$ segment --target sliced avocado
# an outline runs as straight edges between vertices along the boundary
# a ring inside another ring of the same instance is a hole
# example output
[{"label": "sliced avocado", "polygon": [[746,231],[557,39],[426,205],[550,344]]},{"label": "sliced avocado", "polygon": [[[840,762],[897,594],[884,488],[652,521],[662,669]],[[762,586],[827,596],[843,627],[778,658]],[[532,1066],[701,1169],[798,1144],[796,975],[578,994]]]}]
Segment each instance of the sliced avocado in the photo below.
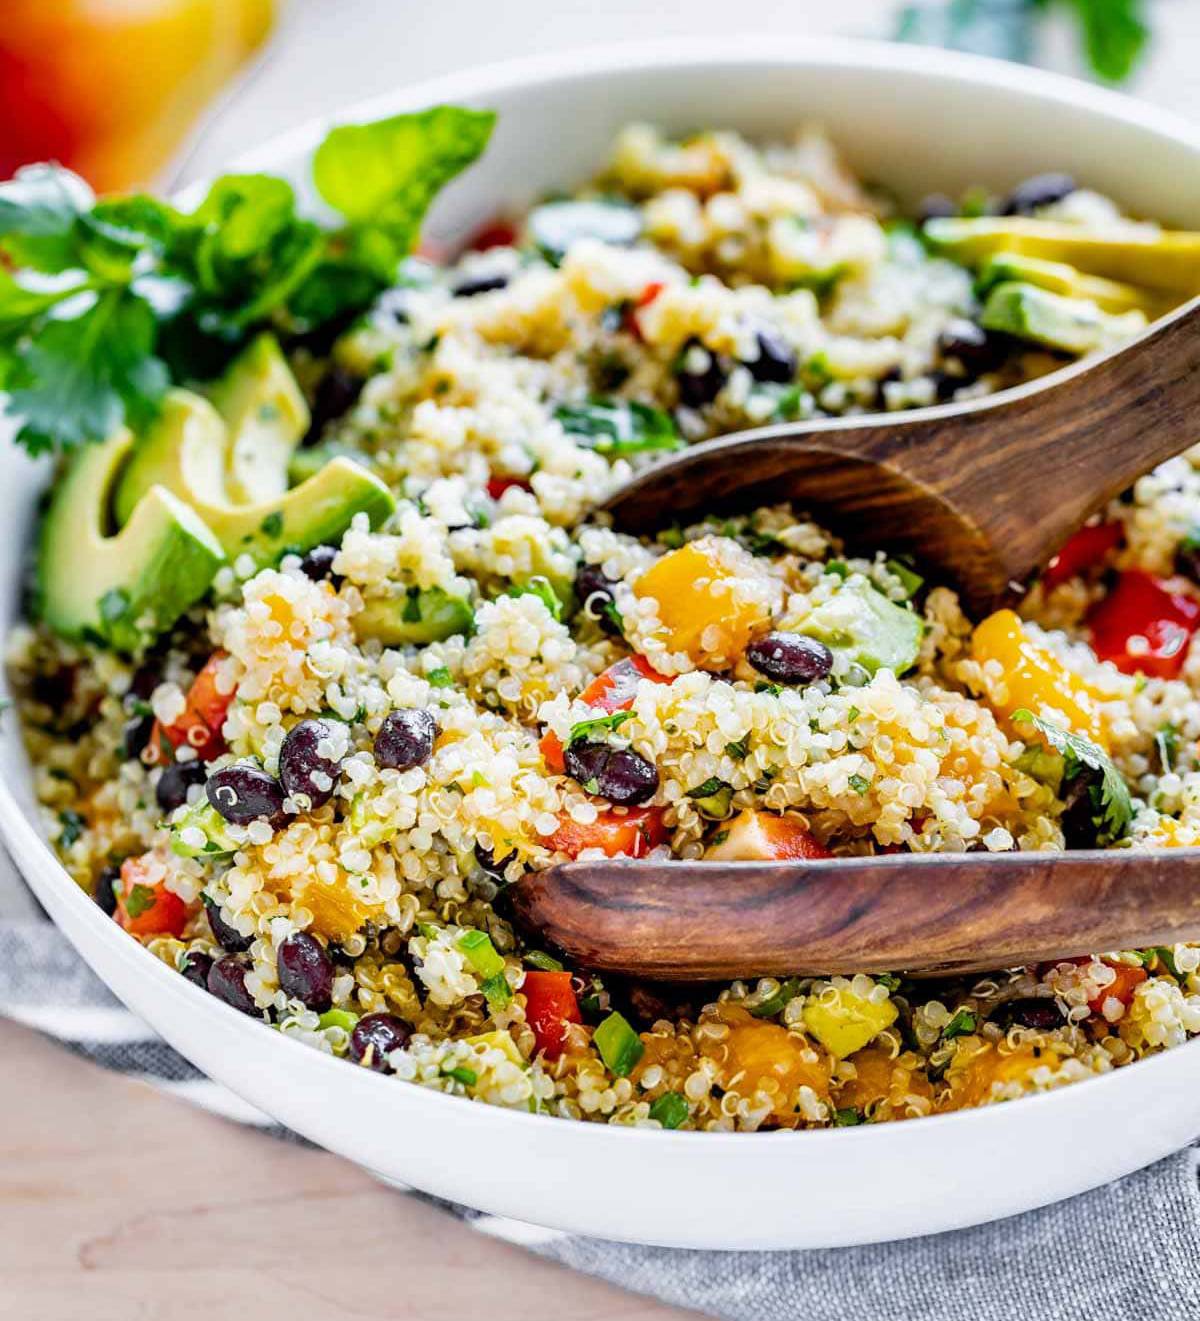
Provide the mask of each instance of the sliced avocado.
[{"label": "sliced avocado", "polygon": [[375,640],[386,646],[423,645],[443,640],[455,634],[467,633],[473,624],[474,613],[470,603],[439,588],[419,589],[411,588],[405,596],[367,602],[353,620],[355,632],[360,641]]},{"label": "sliced avocado", "polygon": [[310,426],[309,407],[274,336],[265,334],[258,336],[227,369],[223,377],[207,391],[207,395],[228,426],[231,440],[226,459],[226,492],[233,503],[255,504],[281,497],[287,489],[288,464],[298,444]]},{"label": "sliced avocado", "polygon": [[1119,314],[1105,313],[1092,301],[1066,297],[1032,285],[1013,282],[996,285],[988,296],[980,321],[985,328],[1002,332],[1052,348],[1079,355],[1112,345],[1138,333],[1147,324],[1144,313],[1135,311]]},{"label": "sliced avocado", "polygon": [[99,641],[125,652],[138,651],[205,594],[225,555],[217,538],[190,507],[160,486],[151,486],[130,506],[128,519],[118,535],[106,536],[107,513],[115,475],[134,443],[131,433],[123,429],[105,443],[84,445],[56,486],[41,526],[37,568],[37,585],[41,616],[52,629],[70,639]]},{"label": "sliced avocado", "polygon": [[231,854],[240,846],[228,835],[225,820],[206,799],[202,798],[181,812],[178,820],[172,823],[170,845],[172,852],[181,857],[190,858],[207,858]]},{"label": "sliced avocado", "polygon": [[979,271],[978,286],[981,293],[985,293],[998,284],[1013,281],[1033,285],[1064,296],[1089,299],[1106,312],[1119,313],[1138,310],[1153,318],[1167,311],[1173,304],[1172,300],[1149,290],[1126,283],[1084,273],[1068,264],[1020,254],[1002,252],[986,260]]},{"label": "sliced avocado", "polygon": [[349,458],[335,457],[309,479],[278,498],[250,505],[231,504],[226,493],[224,469],[228,432],[220,416],[207,400],[187,390],[169,390],[157,420],[140,440],[118,485],[115,506],[117,520],[123,521],[146,490],[158,483],[189,503],[216,536],[230,559],[249,553],[260,567],[276,563],[283,554],[338,540],[356,513],[365,512],[374,528],[385,520],[396,505],[386,485]]},{"label": "sliced avocado", "polygon": [[826,644],[845,665],[856,666],[872,675],[884,667],[902,675],[913,666],[919,653],[923,629],[921,619],[912,611],[894,603],[871,585],[864,576],[856,574],[848,578],[832,597],[816,607],[799,625],[804,633]]},{"label": "sliced avocado", "polygon": [[984,217],[976,218],[939,218],[926,221],[923,232],[931,247],[940,254],[974,268],[999,252],[1011,252],[1068,264],[1090,274],[1185,296],[1200,292],[1200,233],[1127,229],[1100,233],[1073,224],[1020,217]]},{"label": "sliced avocado", "polygon": [[290,484],[297,485],[313,476],[332,459],[340,456],[350,458],[364,467],[368,466],[362,456],[347,446],[332,442],[299,449],[293,453],[288,463],[287,476]]}]

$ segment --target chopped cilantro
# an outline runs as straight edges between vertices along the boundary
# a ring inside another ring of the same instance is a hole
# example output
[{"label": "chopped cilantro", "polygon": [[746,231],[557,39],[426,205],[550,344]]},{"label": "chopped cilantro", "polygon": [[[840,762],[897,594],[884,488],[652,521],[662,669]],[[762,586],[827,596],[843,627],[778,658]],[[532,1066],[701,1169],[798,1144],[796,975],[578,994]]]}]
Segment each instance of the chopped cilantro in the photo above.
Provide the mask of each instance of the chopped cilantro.
[{"label": "chopped cilantro", "polygon": [[594,399],[584,404],[559,406],[554,415],[568,434],[586,441],[599,453],[614,457],[651,451],[666,451],[680,449],[684,444],[670,415],[660,409],[636,402],[620,399]]},{"label": "chopped cilantro", "polygon": [[1013,722],[1030,724],[1039,731],[1064,759],[1067,778],[1074,778],[1085,768],[1100,774],[1100,784],[1089,786],[1100,843],[1112,843],[1125,835],[1133,819],[1133,806],[1128,787],[1107,753],[1088,738],[1035,715],[1025,708],[1013,712]]},{"label": "chopped cilantro", "polygon": [[773,696],[778,696],[782,693],[783,689],[781,685],[764,681],[756,681],[754,688],[755,693],[768,693]]},{"label": "chopped cilantro", "polygon": [[840,1127],[861,1125],[865,1122],[864,1117],[859,1109],[852,1107],[845,1107],[834,1110],[834,1126]]},{"label": "chopped cilantro", "polygon": [[958,1009],[942,1031],[942,1039],[947,1040],[974,1033],[978,1025],[978,1018],[972,1011],[965,1009]]},{"label": "chopped cilantro", "polygon": [[800,993],[800,980],[792,978],[780,983],[774,993],[748,1010],[754,1017],[763,1018],[773,1017],[782,1011],[792,999]]},{"label": "chopped cilantro", "polygon": [[135,884],[124,898],[124,906],[127,916],[131,919],[136,919],[155,906],[157,898],[154,888]]},{"label": "chopped cilantro", "polygon": [[426,676],[427,683],[436,688],[445,688],[453,686],[453,678],[449,669],[444,666],[439,666],[428,672]]},{"label": "chopped cilantro", "polygon": [[736,759],[744,759],[748,754],[748,739],[743,739],[738,741],[727,743],[724,749],[728,755]]},{"label": "chopped cilantro", "polygon": [[86,821],[78,812],[68,809],[59,813],[59,818],[62,828],[59,840],[63,847],[70,847],[80,838],[86,826]]},{"label": "chopped cilantro", "polygon": [[859,774],[855,773],[849,776],[848,782],[851,788],[860,795],[864,795],[869,791],[870,783],[866,778]]},{"label": "chopped cilantro", "polygon": [[711,841],[712,846],[718,846],[726,841],[729,838],[730,830],[722,830],[715,833]]}]

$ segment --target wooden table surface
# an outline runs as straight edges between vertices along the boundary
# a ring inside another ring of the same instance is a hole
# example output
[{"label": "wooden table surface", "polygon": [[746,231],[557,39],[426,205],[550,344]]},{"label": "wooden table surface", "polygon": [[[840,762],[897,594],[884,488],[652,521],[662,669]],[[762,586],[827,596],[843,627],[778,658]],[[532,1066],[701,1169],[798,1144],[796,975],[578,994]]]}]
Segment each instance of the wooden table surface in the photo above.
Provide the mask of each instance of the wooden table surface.
[{"label": "wooden table surface", "polygon": [[490,1321],[525,1321],[542,1314],[563,1321],[683,1321],[689,1314],[652,1304],[472,1231],[441,1212],[389,1190],[339,1158],[245,1130],[77,1058],[32,1032],[0,1020],[0,1317],[32,1321],[421,1321],[486,1317]]}]

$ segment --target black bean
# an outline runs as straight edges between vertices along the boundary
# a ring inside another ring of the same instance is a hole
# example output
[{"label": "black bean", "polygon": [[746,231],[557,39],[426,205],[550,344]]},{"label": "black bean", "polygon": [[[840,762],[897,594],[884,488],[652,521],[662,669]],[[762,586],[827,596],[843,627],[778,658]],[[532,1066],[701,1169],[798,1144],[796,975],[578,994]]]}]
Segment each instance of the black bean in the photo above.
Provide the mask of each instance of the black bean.
[{"label": "black bean", "polygon": [[[705,348],[698,340],[693,338],[685,343],[680,357],[677,378],[680,403],[695,410],[713,401],[726,381],[726,374],[716,354]],[[696,357],[705,357],[708,364],[697,370],[692,369],[693,350]]]},{"label": "black bean", "polygon": [[281,749],[279,761],[280,779],[286,792],[292,797],[303,796],[308,802],[310,810],[325,804],[331,797],[340,772],[340,761],[323,755],[318,751],[319,743],[335,734],[334,722],[322,719],[307,719],[294,726],[285,738]]},{"label": "black bean", "polygon": [[657,791],[659,779],[656,767],[631,749],[618,748],[596,741],[577,739],[568,746],[564,754],[564,762],[567,773],[577,780],[587,791],[618,805],[635,805],[647,801]]},{"label": "black bean", "polygon": [[990,333],[975,322],[960,317],[951,322],[941,334],[938,341],[939,352],[944,359],[957,359],[971,380],[1002,365],[1008,353],[1008,344],[1000,336]]},{"label": "black bean", "polygon": [[277,950],[277,968],[280,987],[291,998],[298,999],[309,1009],[319,1013],[331,1008],[335,965],[323,945],[308,932],[297,932],[285,939]]},{"label": "black bean", "polygon": [[284,811],[285,793],[280,783],[260,768],[247,763],[238,763],[214,772],[206,781],[206,793],[209,802],[224,819],[234,824],[245,825],[257,820],[265,820],[275,829],[279,829],[288,820]]},{"label": "black bean", "polygon": [[156,661],[148,660],[138,667],[132,676],[126,696],[127,701],[131,698],[139,701],[148,702],[156,689],[162,681],[161,665]]},{"label": "black bean", "polygon": [[126,761],[138,758],[147,746],[156,720],[152,714],[133,717],[124,725],[122,737],[123,749]]},{"label": "black bean", "polygon": [[794,380],[797,369],[797,355],[790,345],[775,331],[763,329],[757,332],[758,357],[748,361],[744,364],[756,381],[763,382],[789,384]]},{"label": "black bean", "polygon": [[180,970],[185,978],[203,989],[207,989],[207,979],[214,962],[211,956],[198,951],[193,951],[185,954]]},{"label": "black bean", "polygon": [[155,794],[158,805],[163,812],[172,812],[187,802],[189,789],[194,785],[202,785],[205,780],[205,765],[197,758],[186,762],[174,762],[165,767],[160,776],[155,789]]},{"label": "black bean", "polygon": [[1070,849],[1089,849],[1097,847],[1099,832],[1097,824],[1097,811],[1092,799],[1091,786],[1095,783],[1098,773],[1086,768],[1072,779],[1063,792],[1064,809],[1059,821],[1066,847]]},{"label": "black bean", "polygon": [[509,282],[508,277],[501,274],[492,274],[465,278],[452,286],[451,291],[454,297],[471,297],[506,288]]},{"label": "black bean", "polygon": [[903,379],[901,369],[897,366],[893,366],[877,379],[875,386],[875,394],[873,404],[875,408],[882,410],[887,408],[887,397],[884,387],[889,384],[898,382]]},{"label": "black bean", "polygon": [[1175,553],[1174,566],[1175,572],[1190,579],[1194,582],[1200,583],[1200,539],[1193,532],[1179,544]]},{"label": "black bean", "polygon": [[301,443],[305,446],[315,443],[329,423],[345,415],[356,402],[363,388],[364,380],[334,365],[327,371],[318,384],[312,405],[310,427]]},{"label": "black bean", "polygon": [[219,905],[207,895],[202,895],[208,921],[214,937],[224,950],[231,953],[243,953],[249,949],[254,940],[253,936],[244,936],[221,916]]},{"label": "black bean", "polygon": [[78,667],[70,665],[47,672],[36,673],[31,680],[31,694],[36,701],[52,709],[57,714],[61,714],[62,710],[74,699]]},{"label": "black bean", "polygon": [[828,647],[817,639],[791,632],[772,632],[750,643],[745,652],[746,659],[753,668],[774,682],[785,684],[808,684],[827,677],[832,667],[833,657]]},{"label": "black bean", "polygon": [[248,1015],[262,1017],[261,1012],[245,984],[247,974],[251,967],[242,955],[228,954],[214,962],[206,977],[206,985],[209,992],[228,1005]]},{"label": "black bean", "polygon": [[1001,213],[1006,216],[1031,214],[1041,208],[1059,202],[1077,189],[1073,177],[1063,173],[1051,172],[1030,177],[1017,185],[1002,204]]},{"label": "black bean", "polygon": [[392,769],[405,770],[424,764],[431,755],[438,727],[432,715],[423,709],[402,709],[390,713],[383,722],[374,740],[374,757],[379,766]]},{"label": "black bean", "polygon": [[394,1015],[382,1012],[366,1015],[360,1019],[353,1030],[349,1045],[349,1053],[354,1060],[382,1073],[389,1073],[393,1070],[387,1060],[387,1055],[406,1046],[411,1038],[412,1031],[408,1024]]},{"label": "black bean", "polygon": [[923,198],[919,206],[917,215],[920,224],[932,219],[955,217],[958,213],[958,205],[953,199],[943,193],[934,193]]},{"label": "black bean", "polygon": [[614,635],[620,635],[620,630],[610,611],[605,606],[616,606],[613,590],[615,583],[605,575],[598,565],[584,563],[578,570],[575,580],[575,593],[580,605],[596,618],[602,631]]},{"label": "black bean", "polygon": [[1055,999],[1048,997],[1024,997],[1008,1001],[998,1006],[991,1019],[1005,1027],[1014,1025],[1046,1031],[1061,1027],[1064,1023],[1064,1016]]},{"label": "black bean", "polygon": [[302,559],[300,566],[302,572],[312,581],[330,581],[336,591],[344,581],[343,577],[333,571],[333,563],[338,553],[338,547],[330,545],[318,545],[307,552]]},{"label": "black bean", "polygon": [[957,391],[969,384],[968,377],[955,375],[939,370],[933,370],[928,374],[933,386],[935,397],[940,402],[944,402],[953,398]]},{"label": "black bean", "polygon": [[117,905],[117,899],[114,885],[120,880],[120,870],[116,867],[106,867],[100,873],[95,883],[93,897],[98,906],[110,917],[114,915]]}]

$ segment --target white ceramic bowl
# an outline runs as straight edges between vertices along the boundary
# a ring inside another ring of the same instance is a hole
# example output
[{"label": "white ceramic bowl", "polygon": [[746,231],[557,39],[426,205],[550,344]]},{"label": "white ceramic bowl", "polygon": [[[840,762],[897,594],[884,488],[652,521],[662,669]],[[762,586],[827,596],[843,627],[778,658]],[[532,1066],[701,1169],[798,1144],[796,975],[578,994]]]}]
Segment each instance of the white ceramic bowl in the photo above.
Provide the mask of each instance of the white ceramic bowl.
[{"label": "white ceramic bowl", "polygon": [[[36,829],[24,757],[11,720],[3,729],[0,829],[35,892],[81,953],[116,994],[202,1070],[308,1138],[384,1176],[492,1212],[591,1234],[677,1246],[735,1248],[840,1245],[930,1233],[1011,1214],[1091,1188],[1163,1156],[1200,1133],[1200,1043],[1187,1045],[1108,1076],[1020,1102],[900,1124],[801,1133],[721,1135],[640,1131],[532,1117],[441,1095],[328,1058],[256,1025],[170,971],[119,930],[67,877]],[[356,120],[451,100],[499,110],[501,119],[488,156],[440,199],[427,233],[446,239],[462,234],[497,208],[589,175],[618,126],[641,117],[675,130],[723,125],[756,135],[785,133],[803,119],[823,122],[863,176],[890,184],[909,202],[934,189],[952,193],[976,181],[1001,189],[1040,169],[1066,169],[1140,213],[1200,229],[1200,136],[1193,127],[1105,91],[1012,66],[918,49],[830,41],[791,43],[771,39],[595,51],[468,73],[404,90],[343,115]],[[0,513],[11,534],[0,563],[0,618],[15,618],[19,572],[41,471],[8,446],[0,454]],[[312,124],[256,152],[244,163],[303,179],[307,156],[328,125]]]}]

